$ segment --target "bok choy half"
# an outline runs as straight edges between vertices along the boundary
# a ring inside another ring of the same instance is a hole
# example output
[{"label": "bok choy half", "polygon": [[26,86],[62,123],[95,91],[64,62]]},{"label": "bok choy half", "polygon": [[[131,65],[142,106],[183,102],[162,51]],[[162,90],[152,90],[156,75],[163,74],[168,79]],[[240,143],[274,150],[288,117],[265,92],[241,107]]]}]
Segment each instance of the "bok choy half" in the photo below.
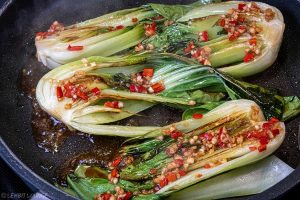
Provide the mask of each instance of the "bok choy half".
[{"label": "bok choy half", "polygon": [[148,50],[159,52],[175,53],[182,56],[191,57],[197,62],[217,68],[235,77],[245,77],[261,72],[270,66],[276,59],[280,46],[285,25],[281,12],[276,8],[263,3],[235,1],[212,3],[217,1],[198,1],[189,5],[177,5],[149,4],[136,8],[122,10],[107,14],[99,17],[66,27],[57,22],[52,25],[48,32],[37,33],[36,44],[38,59],[51,68],[89,56],[108,56],[116,54],[133,54]]},{"label": "bok choy half", "polygon": [[128,141],[121,149],[118,155],[108,165],[106,170],[94,168],[97,173],[92,174],[102,174],[100,178],[99,176],[88,177],[86,172],[89,166],[80,166],[75,170],[74,174],[70,174],[67,179],[69,186],[83,199],[104,199],[112,196],[116,198],[127,199],[162,199],[173,193],[216,175],[257,161],[269,155],[277,149],[283,141],[285,134],[285,125],[274,118],[268,121],[265,121],[263,114],[258,105],[249,100],[234,100],[227,102],[207,113],[200,119],[191,119],[182,121],[159,129],[151,132],[142,137],[135,138]]},{"label": "bok choy half", "polygon": [[186,58],[171,54],[154,54],[145,52],[136,55],[117,57],[91,57],[61,66],[49,72],[40,80],[36,89],[36,96],[41,108],[70,127],[90,134],[105,135],[115,135],[127,137],[139,136],[158,128],[156,127],[143,127],[108,125],[107,124],[129,117],[149,108],[156,104],[164,104],[171,107],[175,107],[184,110],[183,119],[191,118],[196,113],[204,113],[229,100],[240,99],[249,99],[255,101],[262,109],[266,118],[275,117],[283,121],[298,114],[300,109],[300,102],[298,97],[281,97],[276,92],[251,84],[236,80],[210,67],[197,64]]}]

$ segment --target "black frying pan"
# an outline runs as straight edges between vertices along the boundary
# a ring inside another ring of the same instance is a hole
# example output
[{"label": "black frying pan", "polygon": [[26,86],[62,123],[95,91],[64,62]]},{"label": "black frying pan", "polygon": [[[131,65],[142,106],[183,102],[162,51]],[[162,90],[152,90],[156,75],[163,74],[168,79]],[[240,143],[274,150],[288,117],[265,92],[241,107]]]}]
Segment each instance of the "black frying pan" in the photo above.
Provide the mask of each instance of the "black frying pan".
[{"label": "black frying pan", "polygon": [[[37,133],[36,128],[32,129],[32,118],[37,117],[32,111],[31,99],[26,96],[30,93],[30,89],[34,87],[41,76],[48,71],[42,64],[38,63],[35,57],[34,36],[36,32],[46,30],[54,20],[58,20],[66,24],[70,24],[100,15],[112,11],[145,4],[149,1],[115,0],[66,0],[62,1],[54,0],[30,0],[26,1],[8,1],[0,12],[0,51],[1,61],[0,68],[0,104],[1,108],[0,119],[1,136],[0,143],[0,155],[24,180],[45,195],[53,199],[74,199],[50,184],[53,180],[58,169],[68,163],[69,158],[93,150],[97,156],[102,157],[104,161],[116,150],[122,140],[115,137],[89,137],[85,135],[69,134],[64,138],[63,145],[59,147],[59,153],[46,152],[37,146],[35,141]],[[245,79],[263,86],[277,88],[285,95],[300,95],[299,83],[300,79],[300,37],[300,3],[296,0],[271,0],[266,2],[279,8],[285,17],[286,27],[283,43],[277,60],[272,67],[257,76]],[[299,125],[299,117],[287,123],[287,135],[283,144],[275,154],[284,161],[296,169],[291,175],[270,189],[260,194],[243,198],[247,199],[272,199],[283,194],[300,183],[300,154],[297,141]],[[156,116],[152,124],[161,125],[178,120],[178,114],[173,110],[155,107],[147,112],[148,116],[154,114],[159,110],[161,114]],[[161,1],[151,1],[158,3],[188,3],[192,1],[174,0],[165,0]],[[131,120],[140,125],[146,124],[144,119],[136,118]],[[42,143],[43,148],[48,144]]]}]

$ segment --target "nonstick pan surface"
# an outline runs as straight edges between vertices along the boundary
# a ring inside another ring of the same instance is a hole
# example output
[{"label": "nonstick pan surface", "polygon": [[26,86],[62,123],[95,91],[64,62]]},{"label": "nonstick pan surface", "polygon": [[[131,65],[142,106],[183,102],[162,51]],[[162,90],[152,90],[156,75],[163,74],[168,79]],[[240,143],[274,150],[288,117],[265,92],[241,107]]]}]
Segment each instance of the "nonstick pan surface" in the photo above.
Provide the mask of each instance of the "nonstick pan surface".
[{"label": "nonstick pan surface", "polygon": [[[36,0],[29,0],[25,1],[7,1],[8,6],[0,11],[0,54],[1,58],[0,65],[0,103],[1,109],[0,116],[1,134],[0,148],[1,156],[23,179],[47,196],[53,199],[64,199],[72,198],[51,185],[57,169],[66,163],[70,158],[82,153],[97,149],[97,154],[107,160],[123,140],[115,137],[105,137],[95,138],[84,135],[72,134],[64,140],[57,153],[46,152],[35,143],[35,132],[32,128],[32,101],[27,95],[36,84],[40,77],[49,70],[35,59],[34,37],[36,32],[46,30],[54,20],[58,20],[66,25],[98,16],[105,13],[121,9],[142,5],[151,1],[112,0],[108,1],[102,0],[46,0],[42,1]],[[298,49],[300,49],[300,3],[296,0],[274,0],[265,2],[275,6],[281,10],[285,18],[286,28],[283,41],[279,55],[274,65],[264,72],[254,77],[250,77],[245,80],[267,87],[278,88],[283,95],[295,95],[300,96],[300,53]],[[300,154],[297,140],[299,127],[299,117],[287,123],[287,135],[283,144],[275,154],[277,156],[291,166],[296,169],[291,175],[281,182],[263,193],[245,198],[268,199],[280,196],[300,182]],[[178,112],[162,107],[156,107],[147,111],[147,115],[155,116],[151,123],[157,125],[163,125],[178,120]],[[161,1],[150,2],[162,3],[189,3],[194,1]],[[145,125],[150,119],[133,119],[140,125]]]}]

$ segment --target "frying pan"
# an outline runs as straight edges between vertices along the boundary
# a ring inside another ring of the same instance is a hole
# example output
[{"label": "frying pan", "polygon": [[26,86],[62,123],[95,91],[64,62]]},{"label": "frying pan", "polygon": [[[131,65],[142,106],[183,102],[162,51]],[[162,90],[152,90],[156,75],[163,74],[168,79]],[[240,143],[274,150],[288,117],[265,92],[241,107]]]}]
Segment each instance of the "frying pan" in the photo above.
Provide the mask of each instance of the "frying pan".
[{"label": "frying pan", "polygon": [[[62,1],[54,0],[38,0],[16,1],[11,0],[6,2],[0,11],[0,84],[1,89],[0,98],[1,111],[0,116],[0,128],[1,132],[0,145],[0,155],[16,173],[37,191],[52,199],[75,199],[52,185],[57,168],[65,164],[70,157],[98,148],[99,155],[104,157],[115,150],[120,143],[120,139],[113,137],[90,137],[83,135],[73,134],[66,139],[57,153],[50,153],[37,146],[34,137],[34,131],[31,125],[32,108],[31,99],[26,96],[23,89],[33,88],[41,76],[48,71],[42,64],[38,63],[35,57],[34,36],[36,32],[46,30],[54,20],[58,20],[66,24],[70,24],[98,16],[105,13],[126,8],[135,7],[151,1],[113,0],[66,0]],[[279,7],[285,18],[286,28],[282,45],[278,58],[271,68],[260,74],[246,79],[247,81],[259,84],[266,87],[278,88],[283,95],[300,95],[299,83],[300,79],[300,37],[300,2],[296,0],[272,0],[264,2]],[[243,197],[243,199],[272,199],[280,196],[300,183],[300,154],[297,142],[299,123],[299,117],[287,123],[287,135],[285,141],[275,155],[293,167],[295,171],[282,181],[266,191],[257,195]],[[164,108],[154,108],[146,112],[154,115],[159,110],[160,114],[152,124],[161,125],[179,119],[174,111]],[[162,0],[150,2],[161,3],[192,3],[190,1],[173,0],[175,1]],[[150,120],[136,120],[141,125]],[[24,81],[24,75],[29,75],[29,80]]]}]

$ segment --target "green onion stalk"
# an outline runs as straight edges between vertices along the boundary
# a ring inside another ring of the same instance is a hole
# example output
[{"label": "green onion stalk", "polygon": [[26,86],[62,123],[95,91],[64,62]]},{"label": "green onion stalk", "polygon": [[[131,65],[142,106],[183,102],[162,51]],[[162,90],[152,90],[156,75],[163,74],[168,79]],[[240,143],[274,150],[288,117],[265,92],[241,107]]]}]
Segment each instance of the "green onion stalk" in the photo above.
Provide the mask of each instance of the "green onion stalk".
[{"label": "green onion stalk", "polygon": [[[139,136],[160,127],[144,126],[139,127],[115,125],[110,124],[134,115],[155,105],[161,104],[183,110],[182,119],[192,118],[195,113],[203,114],[211,110],[229,100],[242,99],[252,100],[260,106],[267,120],[274,117],[284,121],[300,113],[300,100],[297,96],[282,97],[275,91],[237,80],[209,66],[202,66],[190,59],[172,54],[156,54],[144,52],[136,55],[107,57],[96,56],[67,64],[54,69],[41,78],[36,89],[36,97],[41,108],[70,127],[90,134],[103,135],[111,135],[127,137]],[[135,82],[137,76],[148,82],[145,87]],[[142,77],[149,68],[153,74],[149,77]],[[109,106],[112,102],[117,103],[120,107]],[[135,89],[142,87],[142,91]]]},{"label": "green onion stalk", "polygon": [[[119,196],[125,193],[131,198],[136,199],[162,199],[167,197],[175,192],[174,196],[178,195],[185,196],[185,192],[181,190],[216,175],[239,167],[253,163],[266,157],[276,150],[284,140],[285,132],[285,127],[283,123],[274,118],[266,122],[263,113],[257,104],[249,100],[231,100],[219,106],[207,113],[200,119],[190,119],[181,121],[152,131],[141,137],[130,139],[125,143],[114,160],[108,164],[108,168],[103,170],[98,168],[98,173],[104,174],[105,177],[93,176],[88,176],[86,172],[90,166],[79,165],[73,174],[68,175],[67,180],[69,185],[76,193],[80,198],[85,199],[102,198],[106,195],[110,195]],[[200,188],[194,187],[193,193],[197,195],[197,189],[200,192],[206,188]],[[260,185],[261,180],[256,180],[257,189]],[[268,183],[263,187],[268,187],[273,183]],[[219,188],[221,193],[226,192]],[[243,195],[242,191],[237,195]],[[121,187],[123,192],[119,193]]]}]

